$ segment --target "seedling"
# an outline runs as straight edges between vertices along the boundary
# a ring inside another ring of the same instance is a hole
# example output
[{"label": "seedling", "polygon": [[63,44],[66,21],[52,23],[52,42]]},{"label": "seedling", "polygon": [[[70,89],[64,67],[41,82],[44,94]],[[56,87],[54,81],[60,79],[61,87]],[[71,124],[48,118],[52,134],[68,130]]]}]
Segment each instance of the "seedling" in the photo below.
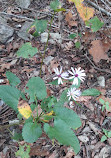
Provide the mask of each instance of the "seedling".
[{"label": "seedling", "polygon": [[109,110],[109,102],[108,101],[106,102],[102,99],[100,97],[99,101],[102,105],[102,113],[105,109],[108,110]]},{"label": "seedling", "polygon": [[102,142],[103,142],[109,138],[111,138],[111,131],[107,130],[103,128],[104,135],[102,136],[101,141]]}]

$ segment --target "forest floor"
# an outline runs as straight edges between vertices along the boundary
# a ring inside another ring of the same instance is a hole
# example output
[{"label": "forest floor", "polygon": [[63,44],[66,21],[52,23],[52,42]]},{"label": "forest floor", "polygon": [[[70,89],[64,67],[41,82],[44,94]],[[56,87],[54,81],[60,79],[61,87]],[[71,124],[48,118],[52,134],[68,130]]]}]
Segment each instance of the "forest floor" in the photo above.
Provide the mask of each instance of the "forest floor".
[{"label": "forest floor", "polygon": [[[80,67],[85,70],[86,76],[84,83],[82,83],[81,88],[83,90],[89,88],[96,88],[101,91],[101,95],[97,97],[88,96],[79,102],[81,106],[81,108],[73,102],[68,106],[76,112],[79,116],[82,122],[82,126],[75,132],[78,137],[80,142],[80,147],[81,149],[77,156],[75,156],[73,150],[71,148],[57,144],[59,143],[52,144],[52,141],[43,133],[42,137],[39,138],[38,141],[32,144],[31,145],[30,157],[33,158],[93,158],[111,158],[111,138],[109,138],[105,141],[101,143],[101,137],[104,135],[103,128],[107,130],[111,131],[111,17],[104,14],[99,10],[99,11],[95,9],[95,14],[100,20],[104,22],[104,26],[100,30],[95,33],[91,32],[91,29],[86,27],[83,21],[79,16],[75,7],[73,3],[63,0],[62,2],[63,6],[67,11],[63,13],[57,13],[54,18],[54,21],[52,25],[51,33],[59,33],[61,36],[61,43],[57,39],[53,40],[53,45],[50,41],[45,55],[45,59],[42,68],[42,79],[47,83],[52,80],[54,72],[53,69],[56,67],[62,66],[64,71],[70,70],[71,67]],[[42,43],[40,37],[33,37],[26,32],[33,22],[35,18],[39,19],[43,19],[50,20],[52,16],[52,13],[49,6],[51,0],[37,0],[33,0],[27,9],[19,7],[14,0],[0,0],[0,18],[5,21],[1,21],[3,25],[6,24],[12,28],[12,36],[5,38],[5,40],[0,43],[0,81],[2,81],[1,85],[9,84],[6,77],[6,71],[10,71],[17,75],[22,82],[20,86],[23,90],[27,82],[31,77],[39,76],[40,68],[42,60],[40,55],[38,53],[33,57],[29,59],[18,58],[16,53],[19,48],[26,42],[31,41],[32,45],[37,47],[42,53],[44,49],[44,43]],[[18,126],[15,126],[8,129],[4,129],[0,131],[0,158],[16,158],[15,153],[18,149],[18,143],[11,140],[11,135]],[[8,125],[10,120],[13,120],[17,118],[16,113],[1,101],[0,100],[0,126]],[[53,95],[59,97],[63,89],[68,85],[64,84],[57,86],[47,86],[47,90],[49,95]],[[105,110],[102,113],[102,106],[100,102],[99,103],[99,98],[109,102],[110,111]],[[97,5],[104,8],[107,12],[111,12],[111,6],[107,6],[99,0]],[[68,38],[71,33],[79,34],[82,36],[77,36],[73,39]],[[78,40],[80,43],[80,47],[78,48],[74,45]],[[91,49],[95,54],[90,54]],[[100,82],[100,78],[102,78],[102,83]],[[72,16],[68,14],[72,12]],[[99,41],[100,43],[96,42]]]}]

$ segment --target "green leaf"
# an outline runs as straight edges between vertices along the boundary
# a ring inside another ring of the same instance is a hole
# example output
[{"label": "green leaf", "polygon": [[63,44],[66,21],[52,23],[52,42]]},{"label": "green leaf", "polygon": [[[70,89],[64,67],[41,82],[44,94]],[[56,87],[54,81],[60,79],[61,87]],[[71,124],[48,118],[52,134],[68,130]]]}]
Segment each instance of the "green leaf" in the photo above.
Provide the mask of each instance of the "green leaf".
[{"label": "green leaf", "polygon": [[38,49],[34,47],[33,48],[30,42],[26,42],[28,43],[23,44],[21,48],[17,51],[17,55],[18,57],[29,58],[34,56],[38,51]]},{"label": "green leaf", "polygon": [[54,107],[54,110],[53,111],[55,112],[57,120],[59,118],[65,122],[69,127],[75,130],[76,129],[80,127],[81,125],[81,121],[78,115],[72,110],[65,107]]},{"label": "green leaf", "polygon": [[60,4],[59,0],[54,0],[56,1],[52,1],[50,4],[50,8],[54,10],[55,12],[57,10]]},{"label": "green leaf", "polygon": [[29,122],[25,124],[22,131],[22,135],[24,140],[25,141],[29,143],[33,143],[34,142],[41,136],[42,132],[41,125],[36,123],[35,121],[35,123],[31,122]]},{"label": "green leaf", "polygon": [[20,133],[15,132],[13,137],[11,138],[17,141],[22,141],[23,139],[22,134]]},{"label": "green leaf", "polygon": [[111,131],[108,131],[107,137],[110,138],[111,136]]},{"label": "green leaf", "polygon": [[104,111],[105,107],[105,105],[103,105],[102,108],[102,113]]},{"label": "green leaf", "polygon": [[73,147],[74,150],[76,154],[80,151],[80,147],[79,142],[76,136],[72,130],[68,127],[64,121],[60,120],[55,120],[54,123],[54,127],[52,127],[47,124],[44,125],[44,130],[48,135],[50,139],[54,139],[58,140],[58,142],[64,145],[70,146]]},{"label": "green leaf", "polygon": [[78,40],[75,44],[76,49],[77,48],[80,48],[81,44]]},{"label": "green leaf", "polygon": [[104,134],[101,139],[101,142],[105,142],[103,141],[107,140],[107,138]]},{"label": "green leaf", "polygon": [[75,34],[70,34],[69,37],[71,39],[75,39],[73,38],[77,37],[77,33],[73,33]]},{"label": "green leaf", "polygon": [[48,112],[52,111],[52,107],[56,104],[57,100],[54,96],[49,96],[49,97],[42,100],[41,105],[42,110],[45,112],[47,111]]},{"label": "green leaf", "polygon": [[48,84],[57,85],[58,85],[58,80],[53,80],[53,81]]},{"label": "green leaf", "polygon": [[18,86],[16,85],[20,84],[21,81],[20,80],[16,75],[9,71],[7,71],[6,74],[6,76],[9,81],[10,85],[14,86]]},{"label": "green leaf", "polygon": [[76,33],[72,34],[70,34],[69,37],[71,39],[73,39],[78,36],[82,37],[82,36],[79,32],[78,34]]},{"label": "green leaf", "polygon": [[16,157],[20,156],[20,158],[30,158],[30,154],[29,156],[30,150],[30,145],[25,144],[25,145],[22,146],[22,145],[19,146],[19,150],[15,153]]},{"label": "green leaf", "polygon": [[47,96],[46,87],[44,81],[39,77],[32,77],[28,82],[26,86],[29,88],[25,90],[27,91],[26,92],[29,94],[30,98],[30,102],[34,102],[35,98],[36,95],[37,99],[41,100],[45,98]]},{"label": "green leaf", "polygon": [[58,102],[54,105],[57,106],[64,106],[64,103],[67,102],[68,102],[67,91],[69,90],[67,89],[63,91]]},{"label": "green leaf", "polygon": [[89,20],[86,24],[88,26],[92,25],[91,26],[91,28],[93,32],[96,32],[105,24],[99,20],[97,16],[95,16],[95,17]]},{"label": "green leaf", "polygon": [[[44,32],[47,29],[47,21],[46,20],[35,20],[35,22],[32,25],[28,31],[29,33],[31,32],[33,36],[37,37],[36,36],[40,36],[41,33]],[[31,31],[32,30],[32,31]]]},{"label": "green leaf", "polygon": [[55,9],[56,12],[65,11],[67,10],[65,8],[61,8],[59,9]]},{"label": "green leaf", "polygon": [[104,105],[105,101],[104,100],[100,98],[99,101],[100,103]]},{"label": "green leaf", "polygon": [[20,95],[20,91],[16,88],[8,85],[1,85],[0,88],[0,98],[9,106],[14,110],[17,112],[18,112],[18,108],[17,107]]},{"label": "green leaf", "polygon": [[108,103],[107,105],[106,103],[106,109],[109,110],[110,110]]},{"label": "green leaf", "polygon": [[82,96],[97,96],[101,94],[102,93],[98,90],[93,88],[85,90],[82,92]]}]

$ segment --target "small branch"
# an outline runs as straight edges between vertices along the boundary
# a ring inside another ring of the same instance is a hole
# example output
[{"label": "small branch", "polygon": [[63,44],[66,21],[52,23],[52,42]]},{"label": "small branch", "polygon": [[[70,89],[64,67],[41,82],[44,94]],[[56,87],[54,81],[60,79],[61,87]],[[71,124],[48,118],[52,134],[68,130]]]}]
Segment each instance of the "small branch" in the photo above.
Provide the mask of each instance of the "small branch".
[{"label": "small branch", "polygon": [[85,0],[85,2],[89,4],[98,10],[102,12],[108,16],[110,16],[111,18],[111,13],[106,11],[106,10],[98,6],[94,3],[88,0]]},{"label": "small branch", "polygon": [[96,66],[95,65],[90,59],[87,55],[87,53],[83,55],[88,59],[88,60],[94,68],[95,69],[99,71],[111,74],[111,71],[106,70],[99,68]]}]

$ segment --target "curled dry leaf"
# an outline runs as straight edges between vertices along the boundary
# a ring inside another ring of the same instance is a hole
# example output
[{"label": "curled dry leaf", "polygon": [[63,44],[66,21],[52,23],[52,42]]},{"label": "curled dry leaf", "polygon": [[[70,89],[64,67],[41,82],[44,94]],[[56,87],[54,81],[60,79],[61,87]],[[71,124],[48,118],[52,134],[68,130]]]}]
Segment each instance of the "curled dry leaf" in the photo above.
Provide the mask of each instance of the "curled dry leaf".
[{"label": "curled dry leaf", "polygon": [[99,40],[95,40],[91,42],[92,45],[90,49],[89,48],[89,52],[93,57],[94,62],[97,63],[102,59],[107,60],[109,59],[107,54],[106,53],[111,47],[111,40],[108,39],[107,42],[106,42]]}]

